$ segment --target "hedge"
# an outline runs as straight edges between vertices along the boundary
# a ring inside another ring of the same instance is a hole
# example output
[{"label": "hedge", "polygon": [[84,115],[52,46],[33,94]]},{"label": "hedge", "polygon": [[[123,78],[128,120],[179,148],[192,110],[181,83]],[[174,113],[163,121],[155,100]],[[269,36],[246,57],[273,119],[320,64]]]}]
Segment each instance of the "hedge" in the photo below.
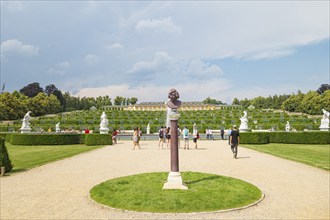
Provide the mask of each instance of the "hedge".
[{"label": "hedge", "polygon": [[84,143],[84,134],[32,134],[25,134],[13,133],[11,136],[10,143],[14,145],[63,145],[80,144]]},{"label": "hedge", "polygon": [[7,149],[5,145],[5,140],[2,138],[0,138],[0,167],[5,167],[5,171],[6,173],[11,171],[13,167],[11,162],[9,156]]},{"label": "hedge", "polygon": [[85,139],[85,143],[87,146],[104,145],[112,145],[112,138],[111,134],[88,134]]},{"label": "hedge", "polygon": [[330,144],[330,132],[320,131],[317,131],[313,132],[240,132],[240,143],[243,144],[261,144],[274,143],[297,144]]}]

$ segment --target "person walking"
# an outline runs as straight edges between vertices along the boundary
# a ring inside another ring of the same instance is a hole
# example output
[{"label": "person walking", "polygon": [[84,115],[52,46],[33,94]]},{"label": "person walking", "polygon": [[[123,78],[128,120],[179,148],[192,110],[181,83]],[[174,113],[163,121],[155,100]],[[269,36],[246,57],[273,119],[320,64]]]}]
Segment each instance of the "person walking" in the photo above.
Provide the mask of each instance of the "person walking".
[{"label": "person walking", "polygon": [[195,149],[197,149],[197,143],[198,135],[199,137],[198,131],[195,125],[193,128],[193,141],[195,144]]},{"label": "person walking", "polygon": [[230,145],[230,137],[232,129],[232,127],[230,127],[227,132],[228,140],[228,145]]},{"label": "person walking", "polygon": [[238,150],[238,146],[240,142],[239,131],[236,130],[236,126],[234,126],[232,132],[231,130],[230,139],[231,149],[233,153],[233,157],[236,159],[237,158]]},{"label": "person walking", "polygon": [[224,140],[224,132],[223,127],[220,132],[221,135],[221,139]]},{"label": "person walking", "polygon": [[170,132],[170,128],[169,126],[166,130],[166,134],[167,144],[167,148],[170,148],[170,144],[171,136]]},{"label": "person walking", "polygon": [[135,150],[135,148],[137,145],[140,150],[141,148],[139,144],[139,133],[138,128],[134,128],[133,139],[133,150]]},{"label": "person walking", "polygon": [[113,144],[117,144],[117,137],[118,133],[116,129],[113,129],[112,136],[112,138]]},{"label": "person walking", "polygon": [[189,151],[189,131],[186,126],[185,126],[183,130],[182,134],[184,141],[184,149],[188,149]]},{"label": "person walking", "polygon": [[[161,149],[163,149],[164,140],[164,136],[165,132],[164,133],[164,128],[162,125],[159,131],[159,139],[158,148]],[[161,148],[160,147],[161,144]]]}]

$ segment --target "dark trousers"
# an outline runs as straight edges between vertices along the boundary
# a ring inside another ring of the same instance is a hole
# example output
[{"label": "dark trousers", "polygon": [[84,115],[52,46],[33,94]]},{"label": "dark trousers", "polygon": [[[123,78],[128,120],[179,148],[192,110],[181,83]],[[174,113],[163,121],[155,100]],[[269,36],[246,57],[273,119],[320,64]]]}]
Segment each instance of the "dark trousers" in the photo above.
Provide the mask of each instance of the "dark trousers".
[{"label": "dark trousers", "polygon": [[238,149],[238,145],[236,144],[231,144],[231,149],[235,157],[237,157]]}]

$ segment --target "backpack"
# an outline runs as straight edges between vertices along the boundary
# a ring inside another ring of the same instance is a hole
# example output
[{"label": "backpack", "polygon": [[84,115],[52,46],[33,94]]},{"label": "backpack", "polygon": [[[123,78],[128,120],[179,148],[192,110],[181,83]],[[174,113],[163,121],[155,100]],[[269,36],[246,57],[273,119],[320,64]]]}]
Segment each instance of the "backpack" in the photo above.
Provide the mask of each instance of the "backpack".
[{"label": "backpack", "polygon": [[164,136],[164,132],[162,128],[159,132],[159,138],[163,138]]},{"label": "backpack", "polygon": [[188,129],[184,129],[184,135],[187,136],[188,136]]}]

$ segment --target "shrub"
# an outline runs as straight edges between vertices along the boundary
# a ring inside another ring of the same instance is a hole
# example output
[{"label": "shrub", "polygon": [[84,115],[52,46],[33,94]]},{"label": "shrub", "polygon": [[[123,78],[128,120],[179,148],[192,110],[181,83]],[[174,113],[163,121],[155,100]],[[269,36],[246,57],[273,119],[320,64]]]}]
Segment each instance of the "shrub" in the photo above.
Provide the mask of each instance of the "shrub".
[{"label": "shrub", "polygon": [[240,132],[240,143],[243,144],[265,144],[269,143],[269,132]]},{"label": "shrub", "polygon": [[261,144],[274,143],[297,144],[330,144],[330,132],[318,131],[311,131],[307,132],[241,132],[240,135],[241,144]]},{"label": "shrub", "polygon": [[111,134],[88,134],[85,139],[85,143],[87,146],[104,145],[112,145],[112,138]]},{"label": "shrub", "polygon": [[7,149],[5,145],[5,141],[2,137],[0,140],[0,167],[5,167],[5,172],[9,172],[11,171],[13,167],[11,163]]},{"label": "shrub", "polygon": [[83,139],[83,137],[82,139],[83,134],[12,134],[11,138],[10,143],[14,145],[62,145],[81,144]]},{"label": "shrub", "polygon": [[269,134],[269,142],[272,143],[278,143],[297,144],[330,144],[330,132],[319,131],[311,132],[313,131],[309,132],[273,132]]}]

